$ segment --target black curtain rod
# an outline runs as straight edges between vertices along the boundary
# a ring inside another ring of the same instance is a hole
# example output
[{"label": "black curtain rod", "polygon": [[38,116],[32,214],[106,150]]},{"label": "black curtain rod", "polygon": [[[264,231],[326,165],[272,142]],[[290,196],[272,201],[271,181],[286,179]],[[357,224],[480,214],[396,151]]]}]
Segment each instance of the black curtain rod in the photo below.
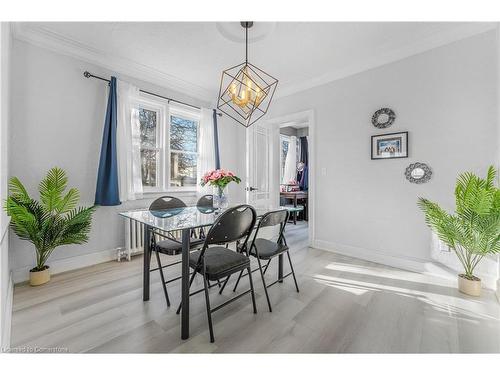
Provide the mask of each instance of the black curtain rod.
[{"label": "black curtain rod", "polygon": [[[183,102],[157,94],[144,90],[140,89],[139,91],[143,93],[161,98],[166,100],[169,102],[173,102],[181,104],[190,107],[198,109],[202,109],[200,107]],[[109,83],[112,82],[108,79],[94,75],[87,71],[86,71],[82,74],[87,78],[95,78]],[[222,116],[222,113],[217,113],[218,116]]]}]

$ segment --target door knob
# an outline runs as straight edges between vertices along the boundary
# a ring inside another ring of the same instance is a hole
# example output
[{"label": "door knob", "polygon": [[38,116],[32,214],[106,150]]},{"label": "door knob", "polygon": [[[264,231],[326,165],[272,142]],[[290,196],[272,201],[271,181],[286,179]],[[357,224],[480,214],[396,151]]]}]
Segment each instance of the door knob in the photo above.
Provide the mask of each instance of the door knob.
[{"label": "door knob", "polygon": [[249,191],[255,191],[259,189],[251,186],[250,187],[246,187],[246,189],[244,190]]}]

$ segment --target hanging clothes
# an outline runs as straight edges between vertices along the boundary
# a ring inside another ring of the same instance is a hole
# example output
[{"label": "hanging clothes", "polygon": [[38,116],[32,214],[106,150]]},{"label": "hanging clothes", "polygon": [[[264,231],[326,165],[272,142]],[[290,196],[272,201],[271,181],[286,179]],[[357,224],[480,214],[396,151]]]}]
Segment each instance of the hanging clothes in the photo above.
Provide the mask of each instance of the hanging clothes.
[{"label": "hanging clothes", "polygon": [[300,189],[304,191],[307,191],[308,189],[308,166],[306,165],[302,173],[301,179],[299,183]]},{"label": "hanging clothes", "polygon": [[308,142],[307,137],[303,136],[305,137],[300,137],[300,162],[304,163],[304,169],[297,173],[297,180],[299,184],[300,190],[307,191],[308,189]]},{"label": "hanging clothes", "polygon": [[285,165],[284,170],[282,182],[284,184],[290,184],[296,181],[297,162],[296,153],[296,137],[291,135],[289,142],[288,150],[285,161]]}]

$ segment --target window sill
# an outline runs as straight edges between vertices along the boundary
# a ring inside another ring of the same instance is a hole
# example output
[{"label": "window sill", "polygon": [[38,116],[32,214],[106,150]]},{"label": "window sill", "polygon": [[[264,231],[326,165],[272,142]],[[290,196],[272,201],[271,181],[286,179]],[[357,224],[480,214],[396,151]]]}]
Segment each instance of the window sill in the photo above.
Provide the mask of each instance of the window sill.
[{"label": "window sill", "polygon": [[185,189],[179,190],[181,189],[177,190],[173,190],[155,191],[146,191],[142,193],[143,196],[148,197],[154,196],[157,195],[159,196],[167,194],[189,195],[192,195],[197,193],[197,189]]}]

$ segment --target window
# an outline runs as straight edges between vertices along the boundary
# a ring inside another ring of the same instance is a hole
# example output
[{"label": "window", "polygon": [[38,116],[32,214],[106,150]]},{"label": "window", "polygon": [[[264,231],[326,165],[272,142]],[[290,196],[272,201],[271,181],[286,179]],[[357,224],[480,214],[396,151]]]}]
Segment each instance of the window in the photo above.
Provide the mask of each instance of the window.
[{"label": "window", "polygon": [[138,100],[135,107],[138,115],[140,130],[141,170],[143,188],[145,192],[160,192],[170,190],[190,190],[196,187],[197,181],[198,139],[199,111],[189,111],[175,107],[170,107],[169,115],[166,117],[166,109],[161,101],[147,99]]},{"label": "window", "polygon": [[159,129],[158,123],[159,117],[159,112],[149,109],[139,107],[139,117],[141,141],[141,163],[142,181],[143,187],[153,188],[158,185],[160,175],[159,170],[160,165],[159,160],[161,150],[158,133]]},{"label": "window", "polygon": [[196,186],[197,182],[198,137],[198,128],[199,120],[188,114],[180,114],[173,111],[170,116],[170,187],[191,187]]}]

